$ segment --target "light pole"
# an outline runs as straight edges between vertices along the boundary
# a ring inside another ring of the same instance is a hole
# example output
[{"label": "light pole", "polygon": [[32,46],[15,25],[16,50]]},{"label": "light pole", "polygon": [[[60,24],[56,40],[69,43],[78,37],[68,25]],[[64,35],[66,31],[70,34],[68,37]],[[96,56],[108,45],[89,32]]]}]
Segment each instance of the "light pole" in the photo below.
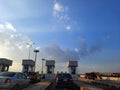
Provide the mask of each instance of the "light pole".
[{"label": "light pole", "polygon": [[36,43],[27,43],[28,46],[29,44],[29,50],[28,59],[30,59],[31,51],[32,45]]},{"label": "light pole", "polygon": [[40,51],[37,49],[34,50],[35,54],[35,62],[34,73],[35,71],[36,65],[37,53]]},{"label": "light pole", "polygon": [[42,69],[41,73],[43,74],[43,68],[45,59],[43,57],[42,62]]}]

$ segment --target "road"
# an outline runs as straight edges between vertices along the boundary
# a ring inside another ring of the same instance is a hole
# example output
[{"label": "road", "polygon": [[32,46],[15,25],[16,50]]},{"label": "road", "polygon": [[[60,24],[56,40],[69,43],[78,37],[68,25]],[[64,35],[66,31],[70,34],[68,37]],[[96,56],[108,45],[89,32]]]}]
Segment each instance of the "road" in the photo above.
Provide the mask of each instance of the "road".
[{"label": "road", "polygon": [[55,85],[55,81],[51,86],[49,90],[80,90],[80,88],[75,84],[72,85],[70,89],[70,86],[69,88],[65,87],[56,88]]},{"label": "road", "polygon": [[72,88],[68,88],[64,87],[58,88],[55,87],[55,83],[54,81],[51,85],[50,83],[52,82],[48,81],[43,81],[38,83],[32,84],[31,84],[26,88],[22,90],[46,90],[47,87],[50,86],[47,90],[80,90],[81,86],[82,87],[86,88],[83,90],[120,90],[120,89],[116,89],[115,87],[110,87],[101,85],[97,85],[92,83],[85,83],[81,81],[77,80],[75,80],[73,86],[72,84]]},{"label": "road", "polygon": [[[109,86],[95,85],[95,84],[84,83],[80,81],[74,81],[74,84],[72,85],[73,88],[66,88],[66,87],[57,88],[55,87],[55,83],[52,84],[49,90],[80,90],[80,88],[84,87],[84,90],[120,90],[120,89],[116,89],[115,87],[108,87]],[[78,82],[76,83],[76,82]],[[77,83],[78,83],[78,84]],[[81,89],[82,90],[82,89]]]},{"label": "road", "polygon": [[52,81],[45,81],[47,80],[36,83],[32,84],[32,83],[27,87],[22,90],[44,90],[49,86]]}]

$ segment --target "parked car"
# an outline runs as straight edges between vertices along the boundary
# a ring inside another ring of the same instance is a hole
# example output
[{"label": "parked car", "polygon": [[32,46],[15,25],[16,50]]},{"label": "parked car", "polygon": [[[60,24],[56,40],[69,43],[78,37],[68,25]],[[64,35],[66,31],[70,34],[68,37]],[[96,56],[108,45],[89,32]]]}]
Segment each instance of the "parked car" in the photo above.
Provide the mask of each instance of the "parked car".
[{"label": "parked car", "polygon": [[29,81],[31,80],[27,79],[27,78],[24,73],[18,72],[0,72],[0,90],[2,89],[13,90],[18,90],[23,88],[27,86],[28,84],[29,86]]},{"label": "parked car", "polygon": [[67,73],[59,73],[61,74],[57,74],[55,78],[55,82],[56,88],[61,87],[71,87],[73,84],[73,80],[71,75]]},{"label": "parked car", "polygon": [[31,82],[40,82],[41,81],[41,77],[39,73],[35,72],[28,72],[28,78],[29,78]]}]

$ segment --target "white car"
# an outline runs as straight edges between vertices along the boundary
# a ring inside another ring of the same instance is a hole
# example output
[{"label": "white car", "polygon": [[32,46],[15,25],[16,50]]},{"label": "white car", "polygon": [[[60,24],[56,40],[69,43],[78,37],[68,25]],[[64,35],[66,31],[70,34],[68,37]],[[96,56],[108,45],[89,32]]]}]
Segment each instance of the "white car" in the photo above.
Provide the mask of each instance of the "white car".
[{"label": "white car", "polygon": [[0,90],[18,90],[23,88],[27,86],[28,85],[29,85],[30,80],[28,79],[27,78],[24,73],[18,72],[0,72]]}]

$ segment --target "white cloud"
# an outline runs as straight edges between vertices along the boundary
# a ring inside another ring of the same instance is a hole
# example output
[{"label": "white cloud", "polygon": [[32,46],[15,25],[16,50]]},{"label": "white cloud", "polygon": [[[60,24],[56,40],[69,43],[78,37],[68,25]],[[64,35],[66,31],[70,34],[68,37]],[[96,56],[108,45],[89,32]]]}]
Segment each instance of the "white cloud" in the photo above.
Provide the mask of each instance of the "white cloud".
[{"label": "white cloud", "polygon": [[[7,36],[9,37],[3,38],[0,37],[0,38],[4,40],[0,41],[0,48],[1,52],[0,53],[0,57],[1,57],[13,60],[13,63],[10,69],[11,72],[11,70],[14,71],[21,71],[22,69],[22,64],[21,66],[22,62],[22,59],[24,59],[28,58],[28,53],[29,49],[30,48],[26,47],[26,43],[24,41],[24,44],[21,43],[23,43],[19,38],[13,37],[15,38],[10,38],[10,35]],[[33,56],[34,55],[31,55],[31,59]],[[18,39],[17,40],[17,41],[14,40]],[[33,54],[32,51],[31,54]],[[20,68],[17,68],[18,67]]]},{"label": "white cloud", "polygon": [[69,9],[67,6],[64,6],[59,3],[56,1],[54,1],[53,10],[53,15],[57,22],[58,25],[59,23],[58,28],[61,24],[61,27],[69,31],[71,30],[71,26],[72,26],[71,22],[70,17],[67,12]]},{"label": "white cloud", "polygon": [[53,16],[55,17],[59,20],[64,21],[68,21],[70,18],[68,14],[67,13],[68,8],[63,6],[59,3],[58,2],[54,2],[53,11]]},{"label": "white cloud", "polygon": [[11,30],[15,32],[16,30],[12,24],[8,22],[7,21],[5,25],[6,29],[7,29]]},{"label": "white cloud", "polygon": [[66,30],[71,30],[71,26],[66,26]]},{"label": "white cloud", "polygon": [[[28,58],[29,47],[27,47],[27,43],[30,42],[28,43],[32,42],[29,37],[22,35],[23,34],[14,33],[16,30],[13,25],[9,22],[4,22],[6,23],[1,23],[0,26],[0,50],[1,50],[0,54],[0,58],[3,58],[1,57],[13,60],[13,64],[10,69],[10,70],[15,71],[21,71],[22,69],[21,62],[22,64],[22,59],[24,59]],[[33,50],[31,50],[31,58],[35,57],[34,56],[34,54],[33,54],[34,52],[32,53]],[[16,68],[19,66],[21,68]],[[13,31],[11,32],[8,31]]]},{"label": "white cloud", "polygon": [[[13,32],[9,32],[5,30],[4,32],[0,32],[0,50],[1,50],[0,54],[0,58],[3,58],[1,57],[13,60],[13,65],[12,65],[10,70],[15,71],[13,70],[18,71],[20,70],[21,71],[22,67],[21,69],[22,65],[21,67],[22,59],[29,57],[28,56],[29,47],[28,49],[26,43],[31,41],[30,38],[29,38],[26,36],[20,35],[22,34],[17,34]],[[15,68],[19,66],[21,68]],[[9,25],[8,26],[9,28]],[[16,64],[17,63],[19,64]]]},{"label": "white cloud", "polygon": [[0,24],[0,29],[4,29],[4,25],[2,24]]},{"label": "white cloud", "polygon": [[58,3],[56,3],[55,2],[53,10],[54,9],[55,11],[59,11],[60,12],[64,10],[62,6]]},{"label": "white cloud", "polygon": [[77,48],[75,48],[75,52],[77,52],[78,54],[79,50],[78,48]]},{"label": "white cloud", "polygon": [[14,32],[16,31],[16,30],[13,25],[9,22],[5,22],[7,23],[1,23],[0,26],[0,30],[2,31],[6,30],[10,30]]}]

